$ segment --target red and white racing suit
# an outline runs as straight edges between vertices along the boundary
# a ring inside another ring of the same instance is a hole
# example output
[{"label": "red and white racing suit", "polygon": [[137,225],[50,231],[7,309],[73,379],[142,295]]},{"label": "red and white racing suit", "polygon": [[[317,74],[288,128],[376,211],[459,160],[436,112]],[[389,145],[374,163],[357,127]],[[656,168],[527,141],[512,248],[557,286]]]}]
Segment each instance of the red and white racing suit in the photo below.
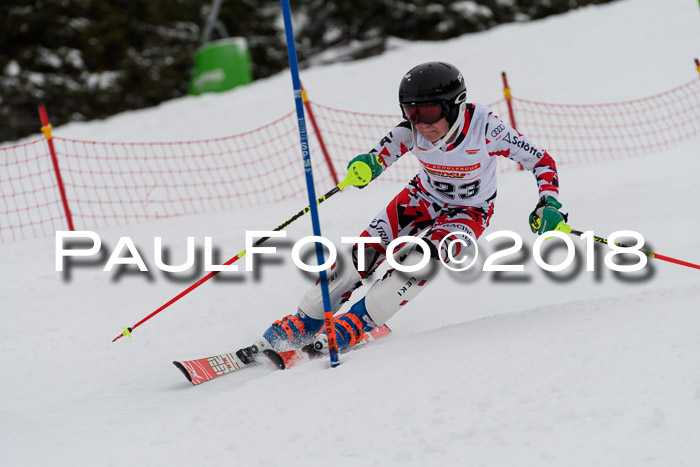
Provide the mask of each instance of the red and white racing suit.
[{"label": "red and white racing suit", "polygon": [[[417,147],[424,152],[435,146],[412,129],[410,122],[404,121],[396,127],[372,149],[371,153],[378,155],[386,169],[411,150],[421,165],[419,173],[373,220],[361,236],[381,238],[382,244],[372,244],[377,254],[368,259],[367,272],[359,271],[364,277],[383,261],[386,245],[399,236],[414,236],[428,229],[422,237],[434,249],[433,254],[445,258],[445,251],[437,251],[441,240],[451,232],[466,232],[477,240],[488,225],[493,212],[497,189],[497,156],[507,157],[534,173],[541,196],[558,197],[558,180],[554,160],[544,151],[502,121],[486,107],[478,104],[468,104],[463,121],[453,142],[429,153],[413,150]],[[447,242],[442,247],[450,246]]]},{"label": "red and white racing suit", "polygon": [[[558,197],[558,178],[554,160],[543,150],[506,124],[483,105],[467,104],[463,120],[457,131],[454,141],[428,153],[435,146],[416,132],[408,121],[403,121],[391,131],[370,151],[381,160],[385,170],[408,152],[412,152],[421,164],[420,171],[370,223],[360,236],[380,238],[381,243],[368,243],[364,249],[364,270],[358,271],[358,246],[353,247],[353,261],[355,268],[349,267],[344,271],[330,271],[328,280],[333,310],[338,310],[341,303],[347,300],[354,289],[385,260],[386,249],[390,242],[399,237],[420,235],[431,247],[431,256],[445,260],[451,243],[441,241],[451,233],[467,233],[476,241],[488,225],[493,212],[497,189],[497,160],[499,156],[509,158],[534,174],[539,190],[539,196]],[[382,292],[377,283],[368,291],[366,305],[368,311],[377,325],[381,325],[408,301],[396,297],[394,291]],[[317,319],[323,318],[320,287],[311,288],[300,302],[299,310]],[[414,295],[426,281],[412,276],[407,284],[413,284]],[[470,243],[466,237],[457,235],[468,247]],[[459,253],[459,243],[455,243],[454,255]],[[395,286],[402,287],[403,278]]]}]

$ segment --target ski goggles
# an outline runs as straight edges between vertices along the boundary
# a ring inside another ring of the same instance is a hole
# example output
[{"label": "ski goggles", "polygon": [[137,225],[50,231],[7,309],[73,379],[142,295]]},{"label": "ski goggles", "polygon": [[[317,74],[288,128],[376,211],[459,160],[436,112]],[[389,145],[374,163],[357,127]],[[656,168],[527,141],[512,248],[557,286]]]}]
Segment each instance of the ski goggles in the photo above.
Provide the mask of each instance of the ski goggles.
[{"label": "ski goggles", "polygon": [[424,123],[429,125],[437,122],[446,116],[448,112],[447,105],[443,102],[436,103],[430,103],[411,105],[401,105],[403,112],[405,118],[412,124]]}]

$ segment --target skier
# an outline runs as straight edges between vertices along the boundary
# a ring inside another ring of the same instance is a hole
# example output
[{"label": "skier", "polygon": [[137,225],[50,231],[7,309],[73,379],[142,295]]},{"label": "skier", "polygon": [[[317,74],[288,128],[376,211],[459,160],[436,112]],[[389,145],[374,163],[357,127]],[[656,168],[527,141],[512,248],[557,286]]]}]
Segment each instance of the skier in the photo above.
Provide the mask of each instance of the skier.
[{"label": "skier", "polygon": [[[368,153],[359,155],[351,160],[348,167],[359,160],[371,168],[373,181],[407,152],[412,152],[420,162],[420,171],[370,223],[360,236],[380,238],[382,243],[355,244],[352,251],[353,267],[335,268],[329,271],[328,281],[332,310],[338,310],[365,278],[372,274],[386,258],[386,249],[390,242],[399,236],[419,236],[429,245],[431,262],[449,261],[451,248],[453,258],[482,235],[493,213],[497,185],[496,180],[497,156],[507,157],[533,173],[539,189],[539,201],[529,217],[531,230],[538,234],[555,229],[566,217],[558,200],[558,178],[554,160],[543,150],[498,118],[484,105],[467,103],[467,93],[463,76],[455,66],[442,62],[427,62],[414,67],[402,78],[399,89],[399,102],[404,119]],[[431,279],[431,266],[406,275],[392,270],[370,287],[365,295],[346,312],[335,319],[338,348],[342,350],[361,340],[366,332],[385,323],[399,310],[419,293]],[[301,299],[296,313],[273,323],[248,351],[269,348],[279,351],[299,348],[313,341],[323,326],[324,311],[319,281]],[[418,264],[424,254],[419,246],[414,245],[398,260],[402,265]]]}]

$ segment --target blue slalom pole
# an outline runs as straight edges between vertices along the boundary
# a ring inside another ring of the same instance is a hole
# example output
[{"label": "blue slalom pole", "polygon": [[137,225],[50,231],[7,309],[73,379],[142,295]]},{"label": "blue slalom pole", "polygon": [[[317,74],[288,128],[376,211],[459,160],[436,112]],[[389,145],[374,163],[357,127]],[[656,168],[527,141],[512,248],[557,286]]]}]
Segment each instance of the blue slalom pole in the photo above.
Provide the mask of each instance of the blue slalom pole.
[{"label": "blue slalom pole", "polygon": [[[297,117],[300,136],[301,149],[305,170],[307,189],[314,236],[320,237],[321,233],[312,170],[302,96],[302,91],[299,77],[298,64],[291,18],[291,14],[289,0],[281,0],[290,68],[292,78]],[[319,274],[324,308],[324,320],[327,334],[331,368],[340,365],[338,354],[337,342],[335,334],[335,329],[331,307],[326,271],[322,270]],[[315,242],[318,265],[325,264],[322,243]]]}]

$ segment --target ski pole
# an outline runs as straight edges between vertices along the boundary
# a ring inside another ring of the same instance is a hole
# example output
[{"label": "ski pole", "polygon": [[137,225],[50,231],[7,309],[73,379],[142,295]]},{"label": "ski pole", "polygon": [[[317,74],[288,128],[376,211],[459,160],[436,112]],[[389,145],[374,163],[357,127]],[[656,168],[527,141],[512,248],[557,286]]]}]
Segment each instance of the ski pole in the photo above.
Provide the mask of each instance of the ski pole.
[{"label": "ski pole", "polygon": [[[357,161],[350,166],[347,174],[344,180],[317,200],[316,205],[321,203],[349,186],[363,186],[371,181],[371,170],[368,165],[361,161]],[[221,271],[213,271],[204,276],[144,318],[132,326],[123,328],[123,332],[114,338],[112,343],[124,336],[130,337],[133,330],[147,321],[219,273]],[[274,231],[279,231],[292,223],[310,211],[310,206],[307,206],[274,229]],[[245,249],[224,263],[224,266],[233,264],[247,253]],[[270,238],[264,237],[257,240],[254,245],[257,247]]]},{"label": "ski pole", "polygon": [[[700,269],[700,265],[662,255],[640,248],[639,250],[647,256],[653,258],[696,269]],[[571,234],[581,237],[585,232],[573,229],[562,221],[557,226],[554,230],[560,231],[564,233]],[[607,244],[611,244],[607,239],[593,235],[593,240],[600,243]],[[613,242],[617,246],[625,248],[629,248],[629,246],[621,243]]]}]

